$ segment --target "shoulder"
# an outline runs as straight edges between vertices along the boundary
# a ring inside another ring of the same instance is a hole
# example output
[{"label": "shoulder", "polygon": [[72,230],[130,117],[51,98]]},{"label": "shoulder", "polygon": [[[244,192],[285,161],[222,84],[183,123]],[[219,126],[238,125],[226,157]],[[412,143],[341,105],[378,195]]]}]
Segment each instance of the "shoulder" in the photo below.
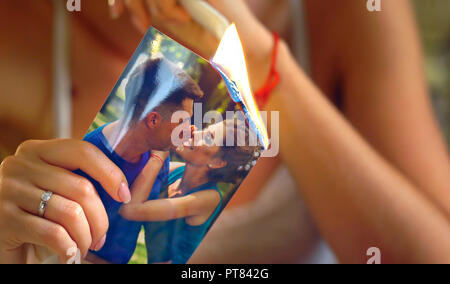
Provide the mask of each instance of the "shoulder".
[{"label": "shoulder", "polygon": [[201,205],[200,207],[209,209],[212,207],[216,208],[218,204],[223,200],[222,195],[219,190],[218,188],[209,188],[211,189],[206,189],[189,195],[193,197],[194,202],[195,202]]},{"label": "shoulder", "polygon": [[191,225],[197,225],[202,224],[208,220],[212,215],[222,204],[223,199],[221,195],[217,189],[207,189],[202,191],[191,194],[185,197],[190,199],[190,205],[186,215],[191,217],[186,221]]}]

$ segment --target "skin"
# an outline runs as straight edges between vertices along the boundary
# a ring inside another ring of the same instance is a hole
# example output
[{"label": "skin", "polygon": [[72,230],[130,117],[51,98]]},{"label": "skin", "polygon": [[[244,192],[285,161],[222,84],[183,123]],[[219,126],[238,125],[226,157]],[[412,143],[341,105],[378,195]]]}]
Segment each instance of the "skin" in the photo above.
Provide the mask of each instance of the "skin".
[{"label": "skin", "polygon": [[[281,115],[281,156],[299,187],[322,233],[342,262],[364,262],[366,249],[375,244],[383,251],[383,262],[449,262],[449,211],[450,165],[448,153],[432,113],[423,73],[421,53],[409,3],[403,0],[384,2],[384,12],[372,16],[349,0],[340,1],[339,6],[327,0],[316,1],[306,0],[306,10],[309,29],[313,84],[297,65],[285,43],[281,44],[278,67],[283,79],[268,106],[268,110],[279,110]],[[0,54],[8,54],[8,60],[0,60],[0,72],[5,80],[3,95],[15,94],[2,99],[0,110],[0,124],[11,130],[5,143],[13,153],[20,142],[29,138],[48,139],[51,135],[52,124],[47,107],[50,90],[50,24],[51,7],[24,0],[2,2],[0,11],[8,11],[8,16],[0,17],[0,21],[5,21],[1,34],[10,39]],[[24,243],[38,244],[52,248],[63,258],[64,249],[73,244],[66,231],[25,213],[21,204],[8,195],[28,182],[34,184],[38,166],[45,168],[43,176],[80,167],[80,153],[96,154],[86,144],[60,140],[54,141],[29,142],[21,146],[16,154],[3,162],[0,168],[0,259],[4,262],[24,262]],[[74,137],[80,138],[100,107],[139,40],[139,33],[133,32],[129,19],[121,17],[116,21],[94,19],[108,17],[100,1],[89,1],[80,18],[74,20],[74,43],[72,52],[74,88]],[[272,45],[270,34],[246,8],[236,3],[231,7],[224,1],[209,1],[229,18],[237,23],[247,57],[254,89],[258,89],[266,79]],[[241,193],[253,193],[241,197],[242,202],[251,201],[281,162],[276,160],[260,162],[247,180],[250,191],[242,189]],[[101,153],[88,166],[96,165],[100,178],[117,198],[121,174],[111,174],[116,168],[104,166]],[[90,220],[98,219],[103,229],[92,231],[94,243],[107,231],[103,212],[86,213],[88,205],[78,202]],[[341,85],[344,104],[339,112],[325,97],[332,100],[339,81]],[[152,22],[162,30],[174,30],[178,22],[156,21],[159,17],[152,15]],[[211,53],[206,38],[191,36],[203,44],[198,49],[206,56]],[[55,189],[73,184],[65,174]],[[47,155],[63,160],[50,165]],[[89,240],[79,240],[79,247],[89,247]],[[80,185],[70,191],[74,195],[83,191]],[[26,62],[28,69],[17,68],[19,62]],[[19,38],[13,36],[26,30],[29,34]],[[93,40],[93,29],[103,40]],[[21,14],[24,1],[30,9]],[[37,208],[39,198],[35,199],[33,208]],[[39,190],[32,186],[30,193]],[[20,41],[28,37],[36,40]],[[66,210],[72,214],[80,210]],[[96,199],[93,193],[88,200]],[[192,24],[194,31],[200,30]],[[184,24],[185,29],[192,27]]]},{"label": "skin", "polygon": [[[74,140],[52,140],[50,141],[27,141],[18,148],[16,155],[6,158],[0,166],[0,225],[2,229],[0,233],[0,263],[22,263],[27,262],[27,244],[48,248],[58,255],[61,262],[65,263],[68,258],[67,251],[72,248],[79,248],[83,256],[87,254],[88,248],[96,249],[103,243],[108,227],[108,217],[92,183],[71,172],[79,168],[101,183],[103,188],[118,202],[129,201],[130,194],[126,180],[121,170],[92,145],[88,143]],[[44,188],[57,194],[50,200],[45,218],[36,217],[40,198]]]}]

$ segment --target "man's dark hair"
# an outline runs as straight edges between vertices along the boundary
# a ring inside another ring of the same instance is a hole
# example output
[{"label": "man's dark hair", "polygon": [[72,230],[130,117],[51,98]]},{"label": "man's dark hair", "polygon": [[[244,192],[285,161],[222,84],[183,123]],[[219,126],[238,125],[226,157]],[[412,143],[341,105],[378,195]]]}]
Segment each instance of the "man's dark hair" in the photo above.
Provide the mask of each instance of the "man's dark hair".
[{"label": "man's dark hair", "polygon": [[[125,89],[126,94],[125,113],[127,116],[131,116],[131,125],[135,124],[149,113],[153,111],[158,111],[165,119],[169,119],[174,110],[180,107],[185,99],[200,100],[204,95],[198,84],[184,71],[171,62],[164,58],[151,59],[140,65],[136,69],[131,75]],[[150,102],[156,105],[149,105]]]}]

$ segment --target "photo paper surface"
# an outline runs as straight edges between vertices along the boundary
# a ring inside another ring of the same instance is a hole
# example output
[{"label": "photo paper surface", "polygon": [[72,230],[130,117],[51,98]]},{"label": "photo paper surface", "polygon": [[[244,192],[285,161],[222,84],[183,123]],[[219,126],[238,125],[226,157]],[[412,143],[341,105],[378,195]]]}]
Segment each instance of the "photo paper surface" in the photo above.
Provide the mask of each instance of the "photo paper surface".
[{"label": "photo paper surface", "polygon": [[[165,263],[186,264],[206,234],[262,154],[268,143],[267,134],[249,87],[242,47],[222,42],[217,55],[210,63],[153,28],[150,28],[90,128],[84,140],[96,146],[124,172],[132,195],[132,201],[125,205],[113,200],[96,181],[81,172],[77,173],[85,176],[94,184],[105,207],[110,223],[104,248],[97,252],[91,251],[88,260],[97,263]],[[234,60],[225,60],[228,55],[241,60],[237,67],[230,64]],[[228,35],[233,38],[234,26]],[[230,55],[225,54],[230,49]]]}]

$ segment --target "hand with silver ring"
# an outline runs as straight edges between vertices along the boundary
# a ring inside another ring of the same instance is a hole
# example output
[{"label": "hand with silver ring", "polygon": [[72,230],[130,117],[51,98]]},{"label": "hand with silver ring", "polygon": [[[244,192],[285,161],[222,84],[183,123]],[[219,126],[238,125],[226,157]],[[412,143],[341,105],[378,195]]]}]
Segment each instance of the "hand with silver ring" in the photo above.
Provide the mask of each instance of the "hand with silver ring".
[{"label": "hand with silver ring", "polygon": [[[14,156],[7,157],[0,165],[0,263],[26,263],[31,261],[27,251],[39,251],[43,248],[48,249],[58,255],[61,262],[66,263],[71,257],[74,249],[79,250],[82,256],[86,256],[89,250],[99,250],[104,245],[109,224],[107,214],[102,202],[95,188],[89,180],[72,172],[80,169],[102,185],[106,192],[117,202],[126,203],[130,201],[131,197],[126,178],[121,170],[97,148],[91,144],[83,141],[73,140],[50,140],[48,141],[28,141],[21,145]],[[31,244],[33,249],[29,250]]]}]

